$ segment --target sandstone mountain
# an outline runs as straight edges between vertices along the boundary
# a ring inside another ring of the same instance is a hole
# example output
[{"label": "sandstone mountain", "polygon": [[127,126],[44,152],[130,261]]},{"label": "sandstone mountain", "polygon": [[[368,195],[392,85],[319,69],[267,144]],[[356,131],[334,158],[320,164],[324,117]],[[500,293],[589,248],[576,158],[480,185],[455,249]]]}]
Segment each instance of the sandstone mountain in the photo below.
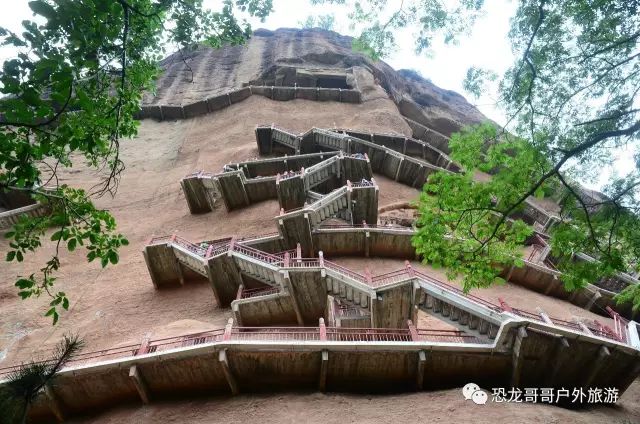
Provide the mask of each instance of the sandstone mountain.
[{"label": "sandstone mountain", "polygon": [[[352,38],[329,31],[317,29],[279,29],[275,31],[261,29],[256,31],[246,45],[226,47],[217,50],[204,46],[189,52],[176,52],[161,62],[163,72],[157,83],[157,95],[146,95],[145,104],[165,104],[178,105],[206,99],[250,84],[259,85],[280,85],[293,86],[296,81],[295,68],[318,69],[340,71],[352,69],[359,75],[358,84],[363,93],[363,100],[382,95],[390,97],[394,101],[402,115],[447,136],[466,125],[479,123],[487,119],[458,93],[441,89],[415,72],[408,70],[396,71],[383,61],[375,62],[363,55],[353,51],[351,47]],[[381,93],[373,87],[374,80],[387,93]]]}]

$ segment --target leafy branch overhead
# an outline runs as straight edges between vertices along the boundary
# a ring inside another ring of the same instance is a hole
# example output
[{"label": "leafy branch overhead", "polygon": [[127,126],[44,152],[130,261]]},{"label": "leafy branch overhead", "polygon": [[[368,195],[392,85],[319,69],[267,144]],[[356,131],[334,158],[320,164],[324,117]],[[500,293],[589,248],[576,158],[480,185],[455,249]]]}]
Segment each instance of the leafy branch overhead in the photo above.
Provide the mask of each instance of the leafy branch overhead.
[{"label": "leafy branch overhead", "polygon": [[[510,255],[521,255],[512,243],[520,244],[521,234],[509,231],[515,224],[511,219],[525,203],[536,196],[550,197],[559,205],[559,222],[550,229],[553,261],[561,272],[566,289],[573,290],[623,272],[637,275],[640,258],[639,208],[640,162],[639,136],[640,132],[640,17],[636,6],[627,2],[548,1],[520,1],[509,35],[518,59],[499,81],[498,106],[504,110],[507,118],[506,129],[518,139],[519,146],[496,161],[496,146],[488,147],[479,140],[493,141],[497,134],[500,144],[510,145],[514,137],[502,132],[493,134],[483,127],[452,138],[452,155],[468,169],[467,179],[437,176],[431,183],[430,190],[438,182],[449,184],[448,191],[440,189],[445,198],[422,218],[424,226],[435,222],[425,217],[452,219],[464,215],[454,232],[456,237],[485,250],[494,261],[509,264],[510,260],[500,260],[505,247]],[[454,262],[454,268],[468,274],[467,281],[472,286],[482,285],[479,275],[491,277],[491,265],[484,259],[468,258],[469,251],[462,249],[463,266]],[[467,75],[466,84],[469,91],[479,95],[485,81],[493,76],[484,70],[472,69]],[[634,165],[622,172],[612,169],[609,176],[601,171],[614,165],[618,153],[624,151],[634,158]],[[640,291],[637,284],[631,284],[617,299],[640,308]],[[492,172],[491,181],[487,183],[471,183],[469,171],[483,168]],[[602,193],[592,192],[577,182],[602,184]],[[452,198],[459,191],[466,191],[469,197]],[[520,185],[519,173],[527,177]],[[429,209],[426,199],[422,207]],[[511,166],[519,161],[518,169]],[[498,187],[496,181],[505,183]]]},{"label": "leafy branch overhead", "polygon": [[[203,9],[202,0],[129,0],[72,2],[61,0],[36,0],[28,3],[35,17],[33,21],[24,21],[21,34],[0,28],[1,45],[13,47],[17,52],[16,57],[5,62],[0,75],[3,97],[0,101],[0,192],[7,196],[26,194],[47,206],[49,213],[39,218],[23,217],[5,236],[11,241],[6,260],[22,262],[26,255],[43,247],[48,238],[55,245],[54,253],[39,271],[18,278],[16,285],[22,298],[37,297],[44,293],[52,298],[46,314],[57,322],[60,308],[68,309],[70,300],[65,293],[54,289],[62,249],[70,252],[83,247],[88,261],[99,261],[102,267],[117,263],[119,249],[129,243],[118,231],[111,213],[93,206],[93,198],[115,194],[125,165],[120,158],[120,141],[136,135],[138,124],[133,118],[138,109],[145,91],[152,90],[164,45],[176,45],[181,51],[204,43],[214,47],[242,43],[251,35],[251,27],[236,16],[240,14],[265,18],[272,10],[272,0],[225,0],[219,12]],[[70,187],[60,183],[59,176],[63,169],[82,165],[99,170],[102,179],[92,187]]]}]

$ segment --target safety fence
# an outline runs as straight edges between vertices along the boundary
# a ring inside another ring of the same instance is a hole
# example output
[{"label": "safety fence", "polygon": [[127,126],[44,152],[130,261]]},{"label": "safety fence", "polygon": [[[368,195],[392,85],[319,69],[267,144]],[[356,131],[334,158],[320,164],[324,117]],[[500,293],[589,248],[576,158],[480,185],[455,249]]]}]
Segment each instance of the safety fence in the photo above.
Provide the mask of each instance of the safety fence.
[{"label": "safety fence", "polygon": [[[375,276],[369,273],[363,275],[330,261],[318,258],[310,258],[292,257],[295,250],[271,254],[246,246],[231,242],[229,246],[224,248],[273,266],[287,266],[291,268],[319,268],[323,267],[355,281],[373,288],[377,288],[414,278],[469,299],[497,313],[509,312],[524,318],[539,322],[548,323],[541,315],[537,313],[511,307],[502,301],[498,305],[477,296],[466,293],[463,289],[444,282],[414,269],[410,265],[402,269]],[[552,324],[575,331],[583,332],[587,331],[596,336],[627,343],[627,337],[619,332],[608,327],[596,321],[592,323],[579,323],[552,317],[548,317]],[[174,235],[170,237],[159,237],[152,239],[153,243],[168,240],[179,245],[196,254],[203,252],[203,248]],[[294,255],[298,256],[297,248]]]}]

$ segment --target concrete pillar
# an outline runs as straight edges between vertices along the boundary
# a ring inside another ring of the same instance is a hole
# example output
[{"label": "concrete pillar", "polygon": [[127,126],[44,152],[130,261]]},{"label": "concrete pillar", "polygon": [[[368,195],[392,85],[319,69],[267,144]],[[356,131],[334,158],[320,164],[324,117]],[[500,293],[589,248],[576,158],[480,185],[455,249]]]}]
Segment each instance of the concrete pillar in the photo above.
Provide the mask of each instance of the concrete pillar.
[{"label": "concrete pillar", "polygon": [[219,351],[218,358],[223,370],[226,379],[231,391],[234,396],[239,394],[239,387],[235,378],[230,368],[227,356],[227,349],[222,349],[224,350]]},{"label": "concrete pillar", "polygon": [[426,353],[423,349],[418,352],[417,374],[416,377],[416,388],[419,392],[423,389],[424,383],[424,375],[426,364]]},{"label": "concrete pillar", "polygon": [[150,393],[148,387],[141,374],[137,366],[138,365],[131,365],[129,372],[129,376],[132,380],[137,391],[141,399],[144,404],[149,404],[151,398]]},{"label": "concrete pillar", "polygon": [[44,387],[45,395],[49,401],[48,404],[57,421],[62,423],[65,419],[65,415],[63,410],[62,405],[59,399],[53,390],[53,389],[48,383]]},{"label": "concrete pillar", "polygon": [[320,392],[326,392],[326,384],[328,369],[328,350],[322,350],[321,355],[321,362],[320,369],[319,382],[318,386]]},{"label": "concrete pillar", "polygon": [[560,283],[556,276],[554,274],[553,279],[547,286],[547,287],[544,292],[545,295],[549,295],[550,292],[556,288]]},{"label": "concrete pillar", "polygon": [[545,381],[545,386],[552,387],[557,386],[556,378],[560,370],[564,365],[563,358],[566,358],[567,349],[571,346],[565,337],[560,337],[557,341],[556,345],[547,360],[547,364],[550,364],[550,369],[546,376]]},{"label": "concrete pillar", "polygon": [[399,179],[401,167],[404,159],[402,158],[400,158],[400,162],[399,160],[397,171],[396,169],[395,181],[398,181]]},{"label": "concrete pillar", "polygon": [[285,288],[289,292],[296,317],[299,326],[304,326],[304,322],[298,302],[297,298],[297,294],[291,282],[288,271],[281,271]]},{"label": "concrete pillar", "polygon": [[153,271],[153,267],[150,266],[148,255],[145,248],[142,252],[143,252],[143,256],[152,281],[153,286],[157,291],[158,287],[157,279]]},{"label": "concrete pillar", "polygon": [[370,233],[371,232],[367,231],[365,233],[365,257],[370,257]]},{"label": "concrete pillar", "polygon": [[584,387],[590,387],[593,383],[599,372],[602,368],[606,361],[607,361],[611,354],[609,350],[606,346],[601,346],[598,351],[596,356],[592,363],[592,367],[588,372],[582,385]]},{"label": "concrete pillar", "polygon": [[239,311],[239,307],[237,303],[232,303],[231,305],[233,318],[238,325],[238,326],[242,326],[243,324],[242,318],[240,313]]},{"label": "concrete pillar", "polygon": [[527,335],[525,327],[519,327],[517,330],[516,336],[513,347],[512,358],[512,370],[511,387],[519,387],[520,385],[521,374],[523,363],[522,346]]},{"label": "concrete pillar", "polygon": [[590,311],[598,299],[602,296],[600,292],[597,289],[587,304],[584,308]]}]

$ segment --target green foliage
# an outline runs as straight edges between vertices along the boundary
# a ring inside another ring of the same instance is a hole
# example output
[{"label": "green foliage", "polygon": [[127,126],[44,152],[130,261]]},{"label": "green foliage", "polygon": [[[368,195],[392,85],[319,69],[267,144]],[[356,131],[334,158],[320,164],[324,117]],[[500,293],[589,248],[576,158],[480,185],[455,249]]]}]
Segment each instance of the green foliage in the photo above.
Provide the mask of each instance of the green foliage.
[{"label": "green foliage", "polygon": [[318,28],[326,30],[335,30],[335,16],[332,14],[325,14],[327,15],[310,16],[303,22],[299,22],[299,25],[303,28]]},{"label": "green foliage", "polygon": [[479,98],[482,94],[488,81],[494,81],[499,77],[494,71],[474,67],[470,67],[467,71],[463,84],[464,90],[471,94],[476,98]]},{"label": "green foliage", "polygon": [[[0,190],[24,192],[49,205],[51,213],[41,218],[23,217],[6,236],[12,241],[5,260],[22,262],[27,254],[43,246],[44,238],[52,227],[51,241],[55,244],[55,253],[38,272],[17,279],[16,285],[22,298],[37,297],[46,292],[52,299],[46,314],[56,323],[59,317],[59,308],[68,309],[69,300],[64,292],[53,290],[56,280],[53,276],[60,266],[59,251],[65,249],[71,252],[84,247],[88,261],[99,261],[102,267],[119,262],[118,250],[129,242],[116,231],[115,220],[109,212],[95,207],[91,198],[115,194],[124,165],[119,156],[120,140],[136,136],[138,123],[132,118],[139,108],[143,92],[152,89],[165,42],[177,45],[181,50],[204,42],[214,47],[243,43],[252,33],[247,22],[240,23],[234,14],[241,12],[264,19],[272,9],[272,0],[225,0],[219,13],[204,9],[201,0],[129,0],[97,1],[35,0],[28,4],[39,22],[23,21],[23,32],[19,34],[0,28],[0,44],[14,48],[18,52],[15,58],[5,61],[0,76],[3,97],[0,101],[1,126],[0,137]],[[79,161],[102,172],[102,181],[87,191],[59,184],[58,170],[74,166]]]},{"label": "green foliage", "polygon": [[366,54],[375,60],[388,56],[397,47],[396,34],[398,29],[409,27],[416,30],[415,49],[417,53],[428,52],[436,40],[440,40],[447,44],[456,42],[461,34],[469,32],[480,13],[484,4],[484,0],[456,0],[452,1],[436,0],[407,0],[400,2],[392,2],[385,0],[312,0],[312,5],[321,5],[330,4],[344,6],[349,10],[348,16],[353,28],[358,28],[359,34],[353,44],[355,50]]},{"label": "green foliage", "polygon": [[29,410],[39,396],[44,392],[43,388],[55,382],[55,374],[80,352],[84,346],[84,341],[76,335],[65,335],[58,344],[50,357],[42,361],[34,361],[24,364],[9,376],[7,383],[0,386],[0,424],[13,424],[26,422]]},{"label": "green foliage", "polygon": [[[485,287],[499,280],[499,273],[509,266],[522,266],[521,254],[524,242],[532,233],[532,228],[518,218],[524,199],[537,193],[542,196],[549,187],[556,188],[562,183],[576,192],[579,188],[567,182],[565,177],[559,173],[544,180],[539,187],[532,187],[532,181],[538,181],[555,166],[540,151],[525,140],[499,133],[493,125],[485,124],[453,135],[450,142],[451,157],[465,169],[459,175],[442,171],[431,175],[420,198],[418,229],[413,241],[418,252],[432,265],[446,267],[450,277],[464,275],[464,288]],[[640,227],[637,215],[606,201],[602,204],[586,207],[574,196],[566,196],[563,202],[558,222],[550,229],[551,254],[555,265],[562,274],[561,280],[567,290],[572,291],[602,279],[633,269],[640,259]],[[634,302],[636,310],[640,304],[638,286],[632,286],[618,297],[619,302]],[[476,170],[491,174],[479,179]]]},{"label": "green foliage", "polygon": [[[498,133],[495,127],[486,124],[453,135],[450,144],[452,158],[466,170],[460,173],[440,172],[431,175],[420,197],[418,227],[413,243],[417,251],[428,262],[436,266],[446,267],[450,279],[464,274],[463,282],[465,291],[475,287],[486,287],[495,282],[501,282],[500,273],[505,266],[521,266],[521,246],[532,233],[532,228],[519,219],[500,225],[500,205],[512,203],[527,188],[537,172],[538,161],[544,161],[522,140],[506,138],[497,144]],[[480,181],[477,177],[476,170],[489,171],[498,168],[502,170],[486,181]]]}]

